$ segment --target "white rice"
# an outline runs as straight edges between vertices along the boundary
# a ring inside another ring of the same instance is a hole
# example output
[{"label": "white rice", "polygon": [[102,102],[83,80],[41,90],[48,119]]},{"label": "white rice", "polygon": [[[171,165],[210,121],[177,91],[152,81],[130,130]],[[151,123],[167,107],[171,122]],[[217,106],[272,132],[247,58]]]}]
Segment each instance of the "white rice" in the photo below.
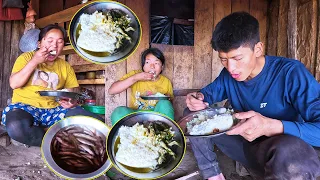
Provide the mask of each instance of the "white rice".
[{"label": "white rice", "polygon": [[125,126],[121,126],[119,130],[120,143],[118,146],[118,150],[116,154],[116,160],[121,163],[128,166],[132,167],[143,168],[155,168],[158,164],[157,160],[159,157],[159,153],[160,147],[154,146],[152,137],[145,135],[148,133],[148,129],[143,127],[144,126],[137,123],[134,126],[130,127]]},{"label": "white rice", "polygon": [[163,94],[158,92],[156,94],[148,96],[149,97],[167,97]]},{"label": "white rice", "polygon": [[91,15],[87,14],[81,14],[79,22],[81,25],[81,29],[77,43],[78,46],[84,49],[95,52],[106,52],[113,53],[116,48],[117,42],[123,38],[123,35],[119,31],[123,32],[121,28],[117,27],[110,17],[107,17],[100,12],[96,11]]},{"label": "white rice", "polygon": [[48,52],[52,55],[56,55],[57,52],[53,50],[53,51]]},{"label": "white rice", "polygon": [[190,135],[203,135],[210,134],[214,133],[214,130],[219,130],[219,132],[221,132],[229,129],[233,124],[233,118],[231,114],[222,114],[220,115],[216,114],[211,118],[207,117],[209,116],[205,113],[201,114],[198,114],[197,117],[196,117],[189,122],[187,124],[187,129]]}]

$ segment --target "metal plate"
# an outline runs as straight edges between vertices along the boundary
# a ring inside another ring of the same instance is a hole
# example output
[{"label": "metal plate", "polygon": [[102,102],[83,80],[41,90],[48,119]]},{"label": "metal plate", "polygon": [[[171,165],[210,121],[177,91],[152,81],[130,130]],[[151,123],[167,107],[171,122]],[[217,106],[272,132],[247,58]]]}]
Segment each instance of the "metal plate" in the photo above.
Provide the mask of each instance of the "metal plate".
[{"label": "metal plate", "polygon": [[94,118],[85,116],[71,116],[73,117],[68,117],[59,121],[49,128],[44,137],[42,143],[41,148],[42,156],[45,162],[51,170],[53,170],[57,175],[61,176],[66,179],[94,179],[94,177],[96,177],[100,176],[105,173],[105,172],[111,168],[111,163],[109,158],[98,170],[97,170],[93,172],[85,174],[79,174],[71,173],[59,167],[54,160],[52,156],[51,149],[51,143],[54,136],[63,128],[72,125],[79,125],[91,127],[95,129],[103,134],[103,139],[105,140],[108,135],[110,130],[109,129],[107,125],[102,122]]},{"label": "metal plate", "polygon": [[147,100],[169,100],[170,98],[170,96],[157,97],[155,96],[140,96],[142,99]]},{"label": "metal plate", "polygon": [[184,117],[180,120],[177,122],[184,133],[185,136],[196,137],[211,137],[218,136],[224,134],[230,129],[234,126],[239,122],[239,120],[235,118],[233,119],[233,123],[231,127],[227,130],[210,134],[202,135],[190,135],[188,132],[187,127],[187,123],[193,119],[194,119],[194,116],[198,114],[203,112],[205,113],[209,113],[211,117],[217,114],[218,114],[220,108],[209,108],[211,109],[206,109],[199,111],[193,112],[188,115]]},{"label": "metal plate", "polygon": [[59,91],[38,91],[38,93],[42,96],[48,96],[60,98],[69,98],[74,99],[76,100],[80,98],[81,94],[73,92]]},{"label": "metal plate", "polygon": [[[139,21],[137,17],[132,10],[120,3],[113,1],[97,1],[88,4],[81,8],[74,16],[71,21],[69,28],[69,35],[70,41],[76,53],[85,59],[91,62],[96,63],[100,63],[105,64],[115,62],[127,58],[131,54],[132,54],[137,47],[141,39],[141,26]],[[81,48],[77,46],[77,40],[76,33],[79,22],[80,16],[84,13],[89,14],[93,14],[95,11],[104,12],[111,10],[111,9],[115,9],[123,13],[128,15],[131,20],[130,26],[134,28],[134,31],[130,31],[127,33],[131,39],[131,42],[127,41],[127,40],[123,43],[119,49],[116,49],[114,53],[108,56],[99,56],[90,54],[85,51]]]},{"label": "metal plate", "polygon": [[[156,179],[161,177],[169,173],[175,169],[179,165],[183,158],[185,152],[186,146],[186,142],[183,133],[177,124],[173,121],[161,114],[154,112],[136,112],[126,116],[114,125],[109,134],[107,141],[107,148],[108,156],[115,168],[116,168],[123,173],[135,179]],[[120,127],[124,125],[127,126],[132,126],[138,122],[140,124],[144,124],[153,121],[159,121],[164,123],[171,127],[175,134],[174,139],[182,146],[173,146],[172,150],[176,153],[176,158],[165,162],[157,169],[147,173],[141,173],[132,171],[122,166],[119,162],[115,160],[115,155],[116,153],[114,148],[118,137],[118,131]]]}]

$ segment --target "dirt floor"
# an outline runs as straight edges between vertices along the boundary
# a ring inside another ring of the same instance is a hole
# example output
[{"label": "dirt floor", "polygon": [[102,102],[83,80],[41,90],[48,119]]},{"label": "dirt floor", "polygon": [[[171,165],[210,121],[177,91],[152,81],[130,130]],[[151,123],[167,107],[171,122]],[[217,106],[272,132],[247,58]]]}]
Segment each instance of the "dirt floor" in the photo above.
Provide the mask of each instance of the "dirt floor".
[{"label": "dirt floor", "polygon": [[[59,180],[61,179],[52,172],[45,164],[41,156],[41,152],[39,147],[27,147],[20,145],[9,144],[11,145],[4,147],[0,146],[0,180]],[[187,151],[179,167],[175,171],[160,179],[166,180],[179,178],[179,177],[190,174],[194,172],[198,171],[197,164],[192,152],[190,145],[188,143],[187,147]],[[217,151],[221,168],[226,177],[227,180],[249,180],[253,179],[249,176],[241,177],[236,173],[235,168],[235,163],[230,159],[221,153],[222,152]],[[118,172],[115,168],[111,168],[108,174],[111,178],[107,176],[102,176],[96,179],[102,180],[107,179],[124,180],[131,179]],[[188,179],[191,180],[198,180],[202,179],[201,175],[196,175]]]}]

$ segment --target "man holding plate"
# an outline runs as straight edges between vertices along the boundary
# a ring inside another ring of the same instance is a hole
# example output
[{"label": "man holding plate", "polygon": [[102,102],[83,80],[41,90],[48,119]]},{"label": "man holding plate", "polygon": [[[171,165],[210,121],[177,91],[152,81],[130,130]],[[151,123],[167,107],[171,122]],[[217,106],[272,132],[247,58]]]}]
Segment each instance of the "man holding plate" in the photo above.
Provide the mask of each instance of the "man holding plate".
[{"label": "man holding plate", "polygon": [[205,179],[225,179],[219,168],[213,148],[213,144],[217,145],[221,151],[234,160],[239,162],[265,179],[316,179],[320,174],[320,162],[316,151],[320,146],[320,85],[302,63],[296,60],[280,57],[263,55],[263,44],[260,40],[259,29],[259,24],[256,18],[245,12],[237,12],[227,16],[220,21],[215,28],[211,42],[214,50],[218,51],[221,62],[224,68],[214,82],[204,87],[201,91],[188,94],[186,101],[189,110],[196,111],[204,109],[210,104],[228,99],[235,111],[240,111],[234,116],[241,121],[224,134],[216,137],[204,138],[191,137],[190,141],[201,172]]}]

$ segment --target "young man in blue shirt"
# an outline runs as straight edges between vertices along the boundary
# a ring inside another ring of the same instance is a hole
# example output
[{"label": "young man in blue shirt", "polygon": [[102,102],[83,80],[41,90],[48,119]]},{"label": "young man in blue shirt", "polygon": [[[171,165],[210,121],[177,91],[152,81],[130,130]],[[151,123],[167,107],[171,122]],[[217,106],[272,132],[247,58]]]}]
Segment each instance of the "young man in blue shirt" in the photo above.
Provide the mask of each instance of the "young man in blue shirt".
[{"label": "young man in blue shirt", "polygon": [[301,62],[295,60],[281,57],[267,56],[263,55],[263,45],[260,41],[259,34],[259,23],[253,16],[244,12],[236,12],[225,17],[218,23],[213,33],[212,46],[218,53],[224,68],[214,82],[204,87],[201,91],[188,94],[186,101],[189,110],[196,111],[204,109],[210,104],[228,99],[235,110],[240,112],[235,114],[235,117],[241,120],[238,124],[224,135],[210,138],[189,138],[200,169],[204,178],[209,180],[224,179],[219,168],[216,156],[213,150],[214,143],[229,157],[240,162],[246,167],[256,172],[265,179],[316,179],[320,174],[320,162],[316,150],[320,145],[320,85]]}]

